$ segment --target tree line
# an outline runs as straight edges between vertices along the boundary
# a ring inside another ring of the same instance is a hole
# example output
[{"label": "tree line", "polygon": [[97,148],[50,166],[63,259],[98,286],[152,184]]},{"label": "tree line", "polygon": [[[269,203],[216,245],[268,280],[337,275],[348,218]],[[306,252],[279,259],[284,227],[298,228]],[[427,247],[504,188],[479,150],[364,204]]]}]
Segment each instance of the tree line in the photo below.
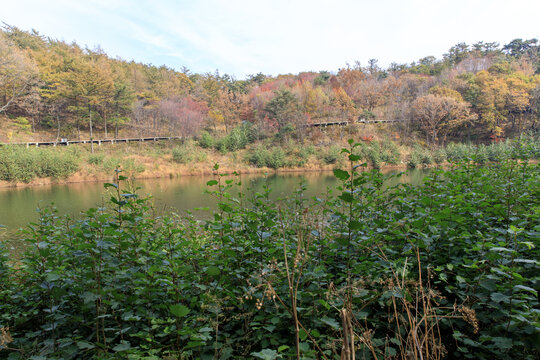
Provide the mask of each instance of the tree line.
[{"label": "tree line", "polygon": [[415,133],[423,137],[428,144],[443,144],[452,139],[495,139],[537,129],[540,112],[540,43],[535,39],[516,39],[502,46],[497,43],[456,44],[440,59],[430,56],[409,64],[393,64],[383,70],[374,58],[365,66],[359,63],[349,64],[335,72],[324,71],[270,76],[259,73],[240,80],[228,74],[212,73],[197,74],[184,67],[180,70],[108,57],[103,50],[83,48],[76,44],[46,37],[33,30],[29,32],[6,24],[0,32],[0,116],[0,122],[17,120],[29,127],[28,131],[45,130],[57,137],[81,137],[81,131],[107,138],[118,136],[119,131],[145,136],[171,135],[178,136],[195,136],[202,130],[227,133],[239,123],[251,122],[260,134],[300,131],[306,124],[338,120],[353,122],[361,118],[399,119],[401,130],[409,135]]}]

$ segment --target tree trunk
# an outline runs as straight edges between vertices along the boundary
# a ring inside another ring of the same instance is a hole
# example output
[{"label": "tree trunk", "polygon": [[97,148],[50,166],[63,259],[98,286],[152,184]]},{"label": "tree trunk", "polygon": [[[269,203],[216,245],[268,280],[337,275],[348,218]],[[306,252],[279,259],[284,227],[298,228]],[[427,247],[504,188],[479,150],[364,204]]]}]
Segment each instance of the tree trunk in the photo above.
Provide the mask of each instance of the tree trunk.
[{"label": "tree trunk", "polygon": [[92,153],[94,153],[93,139],[93,135],[92,118],[92,113],[90,105],[89,108],[89,120],[90,134],[91,152]]},{"label": "tree trunk", "polygon": [[108,136],[107,121],[107,116],[105,112],[104,114],[104,125],[105,137],[107,140]]},{"label": "tree trunk", "polygon": [[57,139],[57,142],[60,137],[60,125],[59,114],[57,110],[56,114],[57,124],[57,136],[56,141]]}]

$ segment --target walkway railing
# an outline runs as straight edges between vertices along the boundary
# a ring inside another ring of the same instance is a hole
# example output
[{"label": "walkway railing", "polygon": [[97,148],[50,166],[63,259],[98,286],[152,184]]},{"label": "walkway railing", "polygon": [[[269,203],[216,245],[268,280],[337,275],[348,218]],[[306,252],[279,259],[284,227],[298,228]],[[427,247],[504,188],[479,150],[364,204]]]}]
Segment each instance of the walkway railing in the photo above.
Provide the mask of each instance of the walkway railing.
[{"label": "walkway railing", "polygon": [[49,141],[41,142],[36,142],[14,143],[3,143],[0,145],[24,145],[27,147],[33,146],[37,147],[44,146],[68,146],[74,144],[91,144],[91,143],[99,145],[108,143],[112,144],[119,143],[142,142],[146,142],[150,141],[154,142],[159,141],[181,140],[183,137],[146,137],[142,138],[122,138],[114,139],[72,140]]},{"label": "walkway railing", "polygon": [[386,123],[391,123],[402,122],[405,120],[379,119],[358,119],[356,122],[342,121],[325,122],[315,123],[305,125],[303,126],[310,127],[318,127],[339,126],[346,126],[350,124],[363,124]]}]

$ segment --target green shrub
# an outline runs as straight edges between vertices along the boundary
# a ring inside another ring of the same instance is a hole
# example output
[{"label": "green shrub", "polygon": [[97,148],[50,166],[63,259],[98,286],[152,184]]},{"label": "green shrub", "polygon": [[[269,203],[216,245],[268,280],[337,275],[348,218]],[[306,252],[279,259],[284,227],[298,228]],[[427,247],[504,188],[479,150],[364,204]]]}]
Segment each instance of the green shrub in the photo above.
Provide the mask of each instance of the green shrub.
[{"label": "green shrub", "polygon": [[408,164],[409,167],[414,168],[421,166],[427,166],[434,163],[433,155],[431,150],[423,148],[418,146],[414,148],[409,157]]},{"label": "green shrub", "polygon": [[133,158],[124,158],[122,159],[114,157],[105,158],[102,167],[105,172],[112,173],[118,167],[124,171],[131,174],[136,173],[142,173],[145,169],[144,165],[135,161]]},{"label": "green shrub", "polygon": [[40,153],[40,162],[41,166],[39,167],[40,171],[37,175],[40,177],[51,177],[55,179],[61,178],[65,178],[79,170],[79,163],[77,158],[68,152],[56,152],[54,148],[49,151]]},{"label": "green shrub", "polygon": [[13,120],[14,125],[19,129],[25,131],[23,132],[28,132],[30,131],[32,127],[27,118],[23,117],[18,117]]},{"label": "green shrub", "polygon": [[267,167],[271,168],[276,169],[286,166],[286,155],[284,150],[279,147],[275,147],[270,150],[267,149],[262,146],[259,146],[247,155],[247,160],[249,163],[258,167]]},{"label": "green shrub", "polygon": [[203,131],[200,135],[200,136],[198,140],[198,144],[203,148],[213,148],[215,145],[215,140],[213,136],[208,132],[207,131]]},{"label": "green shrub", "polygon": [[192,161],[193,160],[193,156],[191,152],[186,146],[178,146],[172,149],[172,158],[174,162],[181,164],[186,164]]},{"label": "green shrub", "polygon": [[512,157],[518,159],[538,159],[540,156],[540,139],[538,134],[525,134],[521,135],[518,139],[507,141],[503,143],[512,148]]},{"label": "green shrub", "polygon": [[364,150],[364,158],[368,161],[371,166],[377,169],[381,168],[382,162],[380,149],[374,144],[370,144],[370,146],[367,146]]},{"label": "green shrub", "polygon": [[338,146],[332,146],[327,149],[323,156],[323,161],[327,164],[334,164],[339,160],[341,153],[341,148]]},{"label": "green shrub", "polygon": [[79,170],[79,161],[75,153],[67,149],[53,148],[27,148],[15,146],[0,147],[0,180],[12,182],[23,182],[27,183],[36,178],[43,178],[50,177],[54,179],[65,178]]},{"label": "green shrub", "polygon": [[274,169],[277,169],[285,166],[285,154],[284,150],[279,147],[275,147],[269,154],[269,156],[267,160],[267,166]]},{"label": "green shrub", "polygon": [[235,127],[225,136],[215,139],[207,132],[202,133],[199,139],[199,145],[204,148],[214,148],[224,154],[228,152],[236,151],[244,148],[249,144],[255,141],[255,129],[251,123],[245,122]]},{"label": "green shrub", "polygon": [[389,140],[385,140],[379,143],[381,155],[381,161],[382,161],[388,164],[397,164],[400,160],[400,152],[398,148],[394,141]]},{"label": "green shrub", "polygon": [[88,156],[87,162],[92,165],[100,165],[102,164],[104,159],[104,155],[102,154],[92,154]]},{"label": "green shrub", "polygon": [[493,143],[485,147],[485,150],[488,160],[494,162],[500,161],[504,159],[510,158],[512,150],[510,145],[506,143]]},{"label": "green shrub", "polygon": [[467,161],[471,161],[473,157],[476,148],[472,145],[460,143],[450,143],[446,148],[446,155],[449,162],[455,163]]},{"label": "green shrub", "polygon": [[[0,326],[3,330],[0,354],[1,359],[277,359],[310,358],[339,359],[343,337],[340,327],[343,308],[350,310],[352,334],[369,333],[370,345],[355,347],[357,359],[415,359],[426,353],[425,359],[538,359],[538,225],[539,196],[532,196],[539,186],[539,166],[508,162],[493,166],[457,165],[450,171],[434,171],[418,185],[383,186],[390,179],[377,170],[352,173],[336,169],[339,187],[320,199],[309,200],[304,187],[288,199],[270,200],[270,186],[252,196],[235,196],[234,180],[219,179],[208,181],[209,191],[217,199],[216,210],[200,221],[156,214],[150,202],[117,183],[104,185],[112,190],[111,203],[87,211],[78,218],[65,221],[49,209],[43,209],[24,234],[27,250],[18,261],[9,262],[0,243]],[[298,322],[291,322],[291,304],[298,307]],[[299,323],[308,331],[297,333]],[[420,160],[425,149],[416,148]],[[294,346],[297,335],[304,341]]]},{"label": "green shrub", "polygon": [[255,139],[253,126],[249,123],[246,122],[232,129],[229,134],[225,138],[225,146],[228,151],[234,151],[239,150],[245,148],[248,144],[252,143]]},{"label": "green shrub", "polygon": [[257,147],[252,150],[252,151],[248,153],[247,158],[248,163],[249,163],[258,167],[266,167],[267,165],[267,160],[269,157],[269,150],[265,148],[262,146],[257,146]]},{"label": "green shrub", "polygon": [[472,157],[473,161],[478,164],[484,164],[488,162],[489,160],[488,147],[482,144],[480,144],[480,145],[476,147],[475,151]]},{"label": "green shrub", "polygon": [[446,153],[445,148],[441,147],[440,147],[436,149],[435,149],[432,154],[433,160],[435,164],[441,164],[445,162],[446,160]]}]

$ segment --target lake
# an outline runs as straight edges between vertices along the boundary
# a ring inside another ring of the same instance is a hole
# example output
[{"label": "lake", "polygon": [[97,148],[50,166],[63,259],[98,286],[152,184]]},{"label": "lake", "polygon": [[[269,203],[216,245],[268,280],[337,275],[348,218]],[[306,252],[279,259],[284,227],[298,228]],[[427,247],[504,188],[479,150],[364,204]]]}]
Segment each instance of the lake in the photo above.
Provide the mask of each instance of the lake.
[{"label": "lake", "polygon": [[[89,208],[99,206],[107,203],[110,196],[101,182],[86,182],[60,185],[51,185],[17,188],[0,188],[0,223],[7,228],[0,229],[0,239],[6,239],[10,248],[16,248],[17,230],[38,219],[37,208],[54,205],[61,216],[65,214],[75,217]],[[180,214],[186,210],[191,210],[202,207],[214,208],[215,199],[204,192],[208,188],[206,183],[210,180],[215,178],[211,175],[206,176],[187,176],[171,178],[136,180],[133,185],[142,188],[138,191],[139,195],[151,194],[155,208],[161,213],[173,211]],[[299,188],[301,182],[305,181],[307,185],[306,196],[310,197],[323,195],[329,189],[333,189],[339,184],[331,171],[323,172],[283,173],[266,175],[262,174],[251,174],[241,175],[242,191],[248,194],[254,191],[260,191],[266,182],[272,190],[272,198],[276,199],[290,195]],[[420,183],[428,171],[415,169],[407,171],[402,177],[391,179],[391,186],[399,181],[415,184]],[[209,213],[205,212],[195,216],[203,218]],[[227,179],[235,177],[230,175]]]}]

